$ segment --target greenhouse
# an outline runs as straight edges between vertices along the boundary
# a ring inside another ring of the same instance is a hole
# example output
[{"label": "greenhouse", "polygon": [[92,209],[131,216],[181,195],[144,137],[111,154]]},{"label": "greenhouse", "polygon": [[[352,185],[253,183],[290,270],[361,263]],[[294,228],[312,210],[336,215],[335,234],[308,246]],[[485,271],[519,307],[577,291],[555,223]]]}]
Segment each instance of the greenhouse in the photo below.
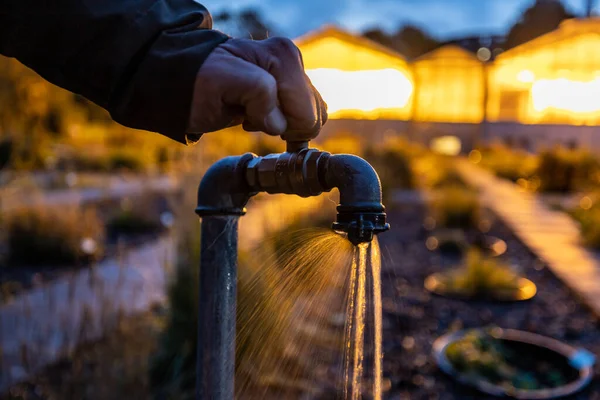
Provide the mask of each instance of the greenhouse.
[{"label": "greenhouse", "polygon": [[475,55],[455,45],[446,45],[424,55],[413,62],[413,70],[416,90],[414,110],[414,120],[420,122],[464,123],[479,124],[483,118],[484,91],[485,83],[484,66]]},{"label": "greenhouse", "polygon": [[297,39],[295,42],[302,52],[307,74],[315,86],[319,90],[329,107],[330,119],[359,119],[374,120],[378,119],[397,120],[407,120],[411,117],[412,109],[413,84],[412,75],[406,59],[401,55],[370,40],[353,35],[332,26],[327,26]]},{"label": "greenhouse", "polygon": [[600,18],[567,20],[556,30],[506,52],[498,57],[490,73],[489,96],[488,109],[490,122],[516,122],[522,124],[583,125],[592,126],[600,124],[600,54],[597,50],[600,46]]}]

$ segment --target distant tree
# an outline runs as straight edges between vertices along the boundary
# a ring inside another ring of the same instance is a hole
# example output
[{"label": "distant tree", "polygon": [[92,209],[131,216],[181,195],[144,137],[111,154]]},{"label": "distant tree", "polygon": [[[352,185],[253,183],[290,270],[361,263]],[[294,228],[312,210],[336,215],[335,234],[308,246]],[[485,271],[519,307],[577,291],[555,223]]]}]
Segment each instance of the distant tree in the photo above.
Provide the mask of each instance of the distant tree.
[{"label": "distant tree", "polygon": [[505,49],[510,49],[554,30],[566,19],[573,18],[573,15],[565,9],[564,5],[558,0],[536,0],[535,4],[526,10],[518,21],[510,30],[506,38]]},{"label": "distant tree", "polygon": [[373,41],[383,45],[390,48],[394,48],[392,37],[385,32],[378,28],[374,28],[368,30],[363,33],[363,36]]},{"label": "distant tree", "polygon": [[364,36],[392,49],[404,55],[409,58],[416,58],[434,49],[439,46],[439,42],[430,36],[418,27],[410,25],[406,25],[400,29],[393,35],[389,35],[379,29],[372,29],[364,33]]},{"label": "distant tree", "polygon": [[263,18],[257,10],[253,9],[246,9],[239,12],[222,11],[214,16],[214,20],[216,24],[224,25],[226,33],[230,34],[236,37],[244,37],[251,38],[255,40],[262,40],[274,35],[273,34],[273,29]]}]

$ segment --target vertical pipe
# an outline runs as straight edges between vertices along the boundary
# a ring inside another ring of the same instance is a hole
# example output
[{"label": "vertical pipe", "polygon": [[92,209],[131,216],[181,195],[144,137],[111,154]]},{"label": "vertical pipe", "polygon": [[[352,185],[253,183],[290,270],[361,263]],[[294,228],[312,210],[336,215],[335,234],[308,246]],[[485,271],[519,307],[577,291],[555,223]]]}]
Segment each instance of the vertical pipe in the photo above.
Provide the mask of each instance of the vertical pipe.
[{"label": "vertical pipe", "polygon": [[488,130],[489,130],[488,120],[489,120],[488,110],[489,104],[489,78],[490,70],[491,66],[489,62],[482,62],[482,81],[483,85],[482,104],[482,118],[479,137],[476,141],[475,146],[480,146],[487,142],[489,134]]},{"label": "vertical pipe", "polygon": [[235,341],[236,323],[237,257],[238,224],[239,216],[207,216],[202,218],[199,306],[198,317],[198,343],[196,396],[197,400],[234,400]]}]

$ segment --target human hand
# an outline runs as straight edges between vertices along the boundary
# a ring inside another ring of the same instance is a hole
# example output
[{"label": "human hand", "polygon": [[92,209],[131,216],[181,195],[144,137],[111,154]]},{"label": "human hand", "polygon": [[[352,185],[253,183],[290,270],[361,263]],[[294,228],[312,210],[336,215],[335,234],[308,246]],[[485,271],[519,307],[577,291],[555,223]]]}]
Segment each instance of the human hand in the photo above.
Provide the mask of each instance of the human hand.
[{"label": "human hand", "polygon": [[305,74],[301,55],[298,49],[289,39],[275,37],[261,41],[255,41],[247,39],[231,39],[217,47],[208,57],[200,69],[196,78],[189,125],[189,133],[207,133],[243,123],[243,128],[248,131],[263,131],[268,134],[308,140],[316,137],[327,118],[326,105],[318,92]]}]

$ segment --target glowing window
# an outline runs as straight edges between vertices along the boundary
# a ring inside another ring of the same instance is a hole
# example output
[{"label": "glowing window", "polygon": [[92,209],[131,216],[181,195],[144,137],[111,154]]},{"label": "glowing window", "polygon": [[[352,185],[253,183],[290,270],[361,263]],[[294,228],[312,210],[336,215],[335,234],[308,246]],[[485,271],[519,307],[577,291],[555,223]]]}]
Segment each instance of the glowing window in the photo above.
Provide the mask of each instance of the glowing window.
[{"label": "glowing window", "polygon": [[517,75],[517,80],[524,83],[530,83],[534,81],[535,80],[535,76],[533,72],[529,70],[521,70]]},{"label": "glowing window", "polygon": [[358,71],[344,71],[336,69],[321,68],[306,71],[312,82],[319,91],[328,105],[328,110],[331,116],[335,116],[336,112],[347,110],[358,110],[366,112],[382,109],[402,109],[407,107],[413,91],[413,85],[404,73],[395,69],[368,70]]},{"label": "glowing window", "polygon": [[588,82],[574,81],[562,78],[553,80],[540,80],[535,82],[532,87],[531,93],[534,110],[540,112],[550,109],[554,109],[569,111],[575,113],[592,113],[600,111],[600,77]]}]

